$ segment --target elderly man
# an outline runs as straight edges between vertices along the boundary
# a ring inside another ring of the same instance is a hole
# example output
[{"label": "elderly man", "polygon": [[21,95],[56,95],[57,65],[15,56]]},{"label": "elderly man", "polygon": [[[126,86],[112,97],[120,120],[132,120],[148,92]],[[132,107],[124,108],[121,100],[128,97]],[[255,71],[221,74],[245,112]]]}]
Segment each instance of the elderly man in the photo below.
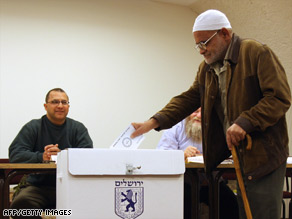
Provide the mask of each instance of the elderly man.
[{"label": "elderly man", "polygon": [[[67,117],[69,110],[69,99],[65,91],[60,88],[56,88],[49,91],[46,96],[44,107],[47,113],[39,119],[32,120],[24,125],[9,147],[9,160],[13,163],[40,163],[50,161],[52,155],[55,155],[62,150],[68,148],[92,148],[93,144],[86,127],[81,123],[72,119]],[[56,202],[56,175],[40,174],[32,174],[27,177],[27,184],[21,189],[19,193],[14,199],[11,206],[12,209],[36,209],[55,208]]]},{"label": "elderly man", "polygon": [[[217,10],[207,10],[196,18],[193,28],[193,34],[198,52],[204,57],[204,61],[200,64],[195,81],[189,90],[175,97],[160,111],[149,120],[143,123],[132,123],[137,130],[131,135],[134,137],[147,132],[154,128],[158,130],[169,128],[183,119],[200,106],[202,107],[202,115],[203,151],[206,173],[209,177],[216,166],[229,156],[233,146],[238,150],[238,156],[241,161],[241,166],[251,210],[254,219],[271,219],[280,218],[282,194],[288,151],[288,135],[285,115],[291,104],[291,94],[287,79],[286,74],[278,58],[268,46],[251,39],[242,39],[232,32],[231,25],[225,14]],[[241,219],[246,217],[240,193],[238,199]],[[250,135],[253,143],[251,150],[247,149],[246,133]]]},{"label": "elderly man", "polygon": [[[202,154],[202,143],[201,120],[201,108],[199,108],[186,118],[174,126],[170,129],[165,130],[158,144],[157,149],[170,150],[183,150],[184,152],[185,159],[198,155]],[[238,219],[238,205],[236,199],[236,197],[226,183],[226,181],[222,179],[220,182],[220,213],[219,217],[222,219]],[[202,218],[208,217],[208,211],[203,210],[208,208],[209,202],[208,193],[209,195],[208,183],[205,174],[201,172],[200,177],[201,186],[200,189],[200,196],[201,210],[200,214]],[[185,182],[184,203],[184,219],[191,218],[191,208],[190,204],[191,202],[190,185]]]}]

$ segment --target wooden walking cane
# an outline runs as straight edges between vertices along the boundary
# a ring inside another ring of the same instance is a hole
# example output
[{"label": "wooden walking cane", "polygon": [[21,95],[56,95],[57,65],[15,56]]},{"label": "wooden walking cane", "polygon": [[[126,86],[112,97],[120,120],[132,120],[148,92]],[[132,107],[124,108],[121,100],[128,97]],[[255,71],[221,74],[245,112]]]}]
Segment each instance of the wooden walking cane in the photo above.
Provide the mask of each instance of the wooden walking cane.
[{"label": "wooden walking cane", "polygon": [[[247,219],[252,219],[252,214],[250,208],[250,207],[247,196],[241,172],[240,165],[236,150],[235,146],[233,146],[232,149],[232,155],[237,178],[239,186],[241,192],[244,205],[246,215]],[[246,136],[248,144],[247,145],[247,150],[250,150],[252,145],[252,141],[250,135],[247,134]]]}]

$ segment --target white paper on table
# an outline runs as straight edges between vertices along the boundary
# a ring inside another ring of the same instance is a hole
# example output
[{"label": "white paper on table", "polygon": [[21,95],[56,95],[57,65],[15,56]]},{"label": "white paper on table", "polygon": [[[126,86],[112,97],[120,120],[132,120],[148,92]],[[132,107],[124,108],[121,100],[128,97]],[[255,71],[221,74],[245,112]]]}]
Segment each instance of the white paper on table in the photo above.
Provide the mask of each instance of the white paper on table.
[{"label": "white paper on table", "polygon": [[137,149],[140,145],[144,139],[145,138],[144,135],[141,135],[134,138],[133,139],[130,137],[131,135],[135,130],[135,128],[131,125],[126,128],[126,129],[117,139],[110,147],[112,149]]},{"label": "white paper on table", "polygon": [[287,160],[287,164],[292,164],[292,157],[288,157]]},{"label": "white paper on table", "polygon": [[203,156],[201,155],[197,155],[199,156],[189,157],[188,156],[187,161],[190,163],[204,163]]},{"label": "white paper on table", "polygon": [[57,155],[51,155],[51,157],[50,162],[54,162],[57,163]]},{"label": "white paper on table", "polygon": [[[202,155],[198,155],[193,157],[188,157],[187,159],[189,160],[186,160],[190,163],[204,163],[204,160]],[[221,162],[221,164],[231,164],[233,163],[232,156],[227,159]]]}]

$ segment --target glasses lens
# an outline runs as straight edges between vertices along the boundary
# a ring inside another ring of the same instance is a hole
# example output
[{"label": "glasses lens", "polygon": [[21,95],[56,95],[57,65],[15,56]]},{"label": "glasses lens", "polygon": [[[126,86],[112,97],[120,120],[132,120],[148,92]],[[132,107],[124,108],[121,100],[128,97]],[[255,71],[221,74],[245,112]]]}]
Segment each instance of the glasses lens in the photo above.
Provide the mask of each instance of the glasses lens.
[{"label": "glasses lens", "polygon": [[60,104],[60,101],[58,100],[54,100],[50,102],[52,103],[51,104],[55,105]]},{"label": "glasses lens", "polygon": [[70,103],[64,100],[63,100],[61,101],[62,105],[66,105]]},{"label": "glasses lens", "polygon": [[205,44],[200,42],[200,43],[195,46],[196,49],[199,53],[202,48],[202,50],[206,50],[206,45]]},{"label": "glasses lens", "polygon": [[199,53],[200,50],[199,45],[196,45],[195,48]]}]

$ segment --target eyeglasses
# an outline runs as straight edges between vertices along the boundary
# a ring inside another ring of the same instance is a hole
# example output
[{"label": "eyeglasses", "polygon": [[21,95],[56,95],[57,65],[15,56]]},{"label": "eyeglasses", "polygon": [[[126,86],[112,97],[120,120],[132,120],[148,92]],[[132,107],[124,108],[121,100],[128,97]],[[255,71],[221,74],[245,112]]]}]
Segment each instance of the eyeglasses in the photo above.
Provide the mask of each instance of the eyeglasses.
[{"label": "eyeglasses", "polygon": [[196,44],[195,48],[199,53],[201,49],[204,50],[208,49],[207,48],[207,44],[210,40],[211,42],[211,39],[221,30],[216,31],[209,39],[208,39],[204,42],[198,42],[200,43]]},{"label": "eyeglasses", "polygon": [[65,106],[69,104],[69,101],[63,100],[59,101],[61,100],[53,100],[49,102],[46,103],[49,103],[53,105],[59,105],[60,103]]}]

